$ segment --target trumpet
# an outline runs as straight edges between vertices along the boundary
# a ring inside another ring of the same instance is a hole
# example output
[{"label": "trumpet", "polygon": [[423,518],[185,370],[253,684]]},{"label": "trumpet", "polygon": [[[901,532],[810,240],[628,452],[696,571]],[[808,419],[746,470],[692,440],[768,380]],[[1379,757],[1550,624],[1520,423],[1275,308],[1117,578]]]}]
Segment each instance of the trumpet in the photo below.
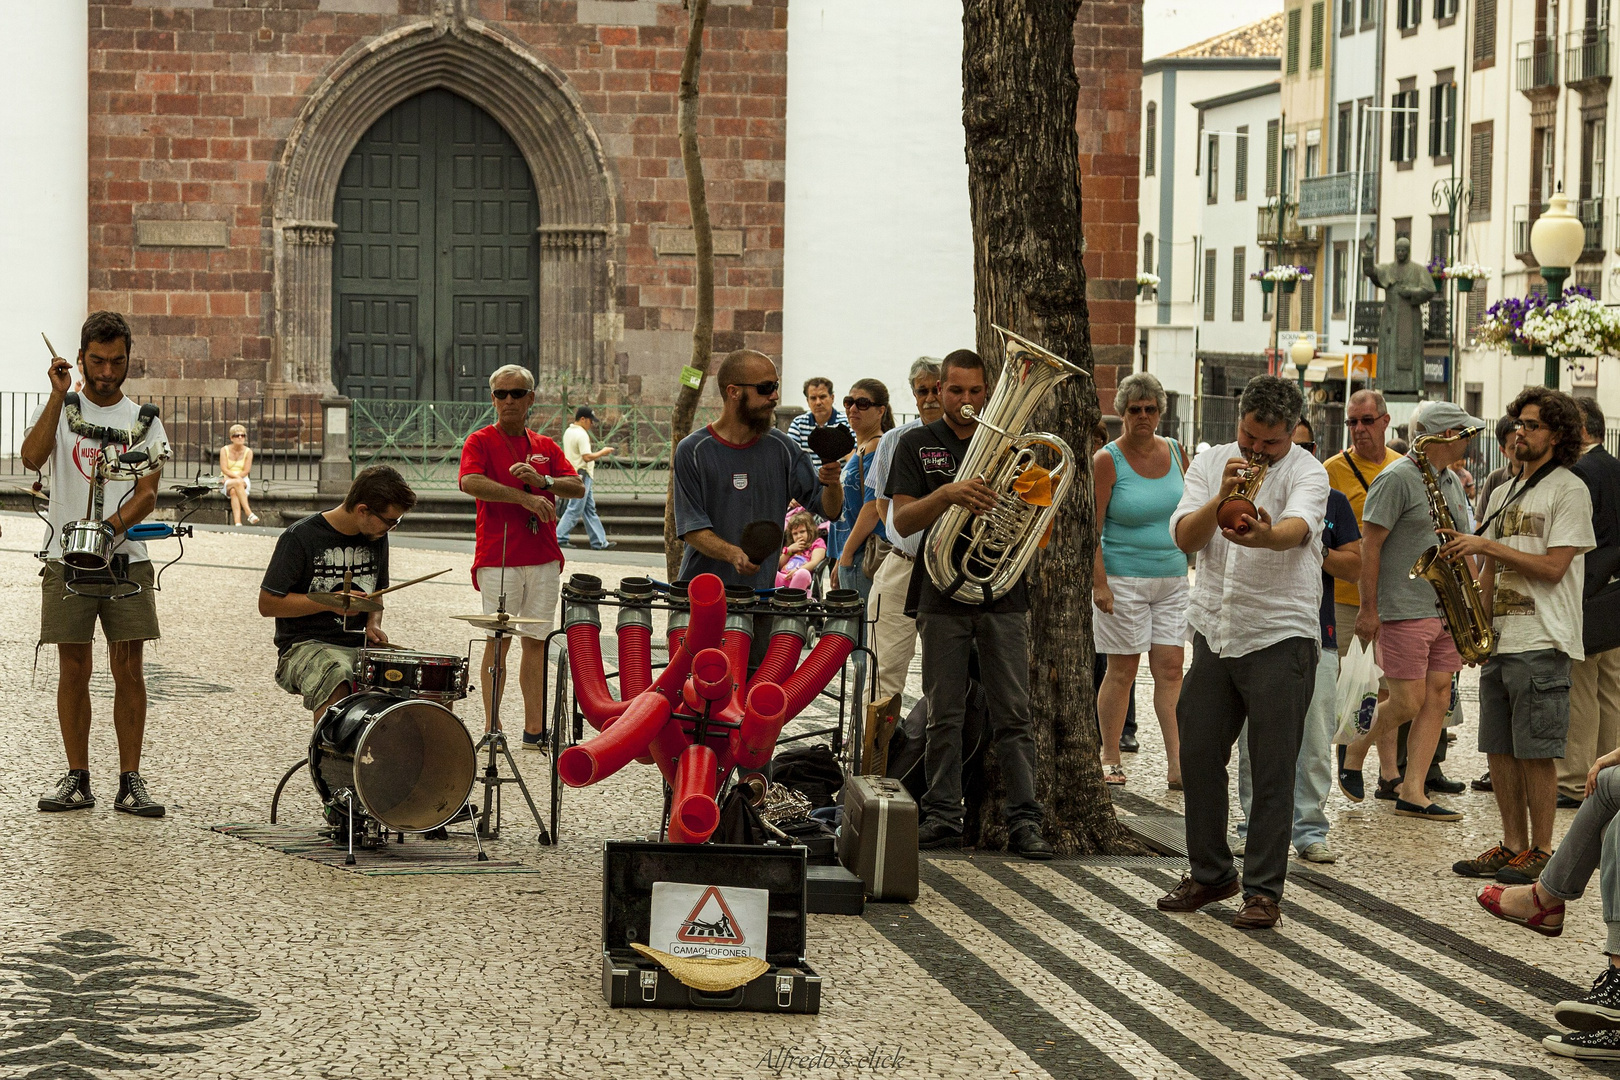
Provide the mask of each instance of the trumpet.
[{"label": "trumpet", "polygon": [[1217,507],[1217,521],[1221,530],[1229,529],[1240,534],[1246,534],[1252,527],[1241,519],[1245,516],[1258,520],[1259,514],[1256,500],[1270,464],[1266,458],[1257,453],[1245,455],[1248,463],[1240,473],[1237,488],[1221,500]]}]

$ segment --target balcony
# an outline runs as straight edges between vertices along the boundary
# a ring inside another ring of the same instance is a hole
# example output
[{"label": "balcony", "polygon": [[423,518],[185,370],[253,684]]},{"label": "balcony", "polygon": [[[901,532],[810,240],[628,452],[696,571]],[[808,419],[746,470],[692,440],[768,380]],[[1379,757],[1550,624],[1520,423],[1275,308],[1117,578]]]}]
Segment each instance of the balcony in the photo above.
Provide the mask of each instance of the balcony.
[{"label": "balcony", "polygon": [[1576,212],[1583,225],[1585,232],[1583,246],[1585,252],[1601,252],[1604,238],[1603,199],[1584,199],[1576,202],[1575,206]]},{"label": "balcony", "polygon": [[1610,46],[1606,25],[1597,25],[1583,29],[1569,32],[1566,36],[1565,63],[1565,81],[1572,86],[1610,79],[1611,73]]},{"label": "balcony", "polygon": [[1527,94],[1535,95],[1547,91],[1556,92],[1558,80],[1556,43],[1554,38],[1542,37],[1519,42],[1516,47],[1517,89]]},{"label": "balcony", "polygon": [[[1384,301],[1357,301],[1355,312],[1354,339],[1356,344],[1377,345],[1379,325],[1384,307]],[[1447,301],[1442,294],[1425,305],[1425,342],[1449,342],[1450,326]]]},{"label": "balcony", "polygon": [[1513,250],[1516,257],[1529,264],[1535,262],[1530,247],[1530,231],[1536,219],[1547,208],[1547,204],[1543,203],[1533,207],[1523,204],[1516,205],[1513,209]]},{"label": "balcony", "polygon": [[[1317,231],[1315,227],[1302,227],[1299,222],[1299,210],[1296,205],[1288,203],[1282,225],[1282,241],[1285,246],[1295,246],[1314,245],[1317,241]],[[1278,224],[1274,205],[1257,208],[1256,241],[1258,245],[1275,247],[1278,241]]]},{"label": "balcony", "polygon": [[[1354,192],[1356,173],[1339,173],[1330,175],[1310,178],[1302,180],[1297,217],[1302,222],[1336,217],[1353,216],[1356,212]],[[1361,176],[1362,185],[1360,213],[1373,216],[1377,210],[1377,175],[1365,171]]]},{"label": "balcony", "polygon": [[[1584,229],[1583,258],[1601,253],[1604,245],[1604,199],[1573,200],[1571,204]],[[1513,208],[1513,235],[1515,256],[1526,263],[1534,264],[1535,260],[1531,249],[1530,234],[1535,221],[1547,208],[1547,204],[1541,204],[1532,215],[1530,206],[1521,204]]]}]

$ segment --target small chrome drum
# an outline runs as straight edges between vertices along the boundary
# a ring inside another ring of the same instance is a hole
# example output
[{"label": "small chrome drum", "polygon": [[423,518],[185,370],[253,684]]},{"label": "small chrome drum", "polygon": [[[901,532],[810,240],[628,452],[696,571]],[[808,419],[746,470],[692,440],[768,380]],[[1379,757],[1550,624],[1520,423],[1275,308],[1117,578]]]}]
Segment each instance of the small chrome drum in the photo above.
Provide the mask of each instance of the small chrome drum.
[{"label": "small chrome drum", "polygon": [[458,701],[467,696],[469,664],[467,658],[458,655],[436,654],[400,649],[367,647],[360,650],[356,665],[356,689],[387,691],[440,702]]},{"label": "small chrome drum", "polygon": [[313,733],[309,750],[309,771],[319,796],[329,808],[346,815],[350,806],[389,829],[402,832],[428,832],[449,822],[466,803],[475,781],[476,759],[473,741],[461,722],[447,709],[435,702],[403,698],[388,693],[362,692],[337,702],[322,716]]},{"label": "small chrome drum", "polygon": [[107,569],[111,561],[114,538],[112,528],[104,522],[90,519],[80,519],[67,524],[63,529],[62,537],[63,563],[80,570],[101,571]]}]

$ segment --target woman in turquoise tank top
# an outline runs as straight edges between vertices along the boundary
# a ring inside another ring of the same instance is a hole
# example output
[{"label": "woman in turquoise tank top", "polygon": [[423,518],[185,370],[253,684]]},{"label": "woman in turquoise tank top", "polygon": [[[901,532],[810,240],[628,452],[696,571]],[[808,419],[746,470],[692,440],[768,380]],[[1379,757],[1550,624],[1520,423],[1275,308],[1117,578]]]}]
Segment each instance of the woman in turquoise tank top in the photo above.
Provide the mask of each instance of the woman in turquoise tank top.
[{"label": "woman in turquoise tank top", "polygon": [[1098,694],[1102,762],[1107,783],[1125,784],[1119,743],[1141,654],[1147,652],[1154,683],[1154,704],[1167,754],[1167,782],[1173,791],[1181,788],[1176,705],[1182,682],[1188,596],[1188,562],[1170,534],[1169,521],[1181,498],[1186,461],[1180,445],[1155,434],[1167,399],[1161,383],[1152,375],[1138,372],[1119,383],[1114,406],[1124,422],[1121,437],[1097,451],[1093,460],[1097,514],[1102,523],[1102,536],[1093,567],[1095,651],[1107,655],[1107,670]]}]

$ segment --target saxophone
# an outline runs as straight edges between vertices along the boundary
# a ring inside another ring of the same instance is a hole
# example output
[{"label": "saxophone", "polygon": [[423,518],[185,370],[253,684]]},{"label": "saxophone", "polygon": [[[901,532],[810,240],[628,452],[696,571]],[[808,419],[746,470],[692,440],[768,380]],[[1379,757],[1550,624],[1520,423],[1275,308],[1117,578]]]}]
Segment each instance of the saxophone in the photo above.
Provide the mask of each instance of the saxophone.
[{"label": "saxophone", "polygon": [[[1451,559],[1441,557],[1439,544],[1424,551],[1410,571],[1409,578],[1425,578],[1435,589],[1440,612],[1464,662],[1471,665],[1481,663],[1490,656],[1496,641],[1491,614],[1485,608],[1481,588],[1465,558]],[[1456,435],[1426,434],[1414,439],[1411,454],[1420,469],[1436,531],[1442,544],[1447,541],[1439,530],[1456,530],[1436,473],[1423,450],[1432,443],[1443,444],[1471,438],[1484,429],[1469,426]]]},{"label": "saxophone", "polygon": [[[956,474],[959,479],[982,476],[998,497],[995,509],[978,516],[959,506],[950,506],[929,531],[922,559],[932,581],[944,596],[969,604],[989,603],[1013,590],[1044,540],[1058,509],[1075,478],[1074,453],[1064,439],[1051,433],[1021,431],[1030,416],[1058,384],[1074,375],[1089,376],[1089,372],[998,326],[1006,352],[1002,374],[982,414],[965,407],[962,412],[977,421],[977,428]],[[1035,459],[1037,445],[1055,454],[1057,459],[1048,476]],[[1039,477],[1043,490],[1049,484],[1050,497],[1025,497],[1032,477]]]}]

